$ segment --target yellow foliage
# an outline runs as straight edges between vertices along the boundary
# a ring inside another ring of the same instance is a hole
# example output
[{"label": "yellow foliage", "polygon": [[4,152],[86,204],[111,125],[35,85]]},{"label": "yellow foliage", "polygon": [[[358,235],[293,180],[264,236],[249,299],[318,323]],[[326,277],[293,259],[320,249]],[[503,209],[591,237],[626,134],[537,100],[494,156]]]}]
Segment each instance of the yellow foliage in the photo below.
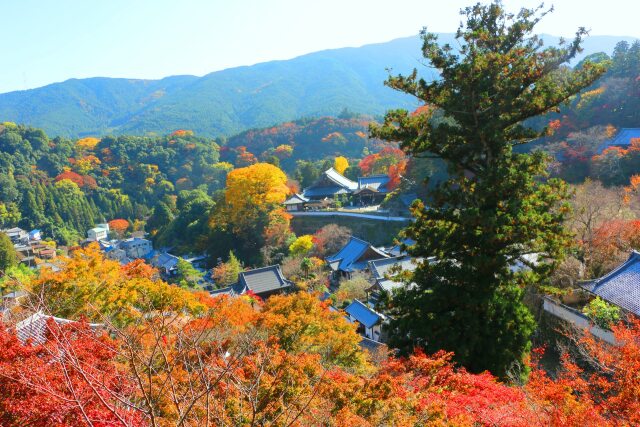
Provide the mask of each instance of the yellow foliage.
[{"label": "yellow foliage", "polygon": [[93,137],[85,137],[87,138],[78,139],[80,140],[76,141],[76,146],[80,148],[87,149],[94,149],[98,144],[101,140],[97,138]]},{"label": "yellow foliage", "polygon": [[269,210],[272,206],[283,203],[288,194],[287,177],[278,167],[267,163],[257,163],[246,167],[233,170],[228,173],[225,194],[228,219],[234,226],[242,228],[244,225],[252,223],[257,219],[259,213]]},{"label": "yellow foliage", "polygon": [[338,173],[343,174],[344,172],[349,166],[348,160],[344,157],[340,156],[335,158],[334,163],[334,168]]},{"label": "yellow foliage", "polygon": [[41,271],[39,276],[31,285],[31,291],[36,295],[42,295],[45,303],[55,316],[75,319],[82,315],[87,316],[91,321],[102,322],[105,316],[115,323],[124,324],[146,313],[154,311],[184,311],[195,313],[202,311],[205,307],[188,291],[165,283],[149,274],[149,268],[145,269],[134,263],[123,267],[116,261],[104,258],[99,249],[98,245],[94,243],[85,248],[74,251],[70,258],[63,257],[56,259],[56,264],[62,271],[56,272],[45,267]]},{"label": "yellow foliage", "polygon": [[289,247],[289,251],[292,256],[296,256],[303,255],[307,254],[313,247],[313,236],[309,235],[304,235],[297,238]]}]

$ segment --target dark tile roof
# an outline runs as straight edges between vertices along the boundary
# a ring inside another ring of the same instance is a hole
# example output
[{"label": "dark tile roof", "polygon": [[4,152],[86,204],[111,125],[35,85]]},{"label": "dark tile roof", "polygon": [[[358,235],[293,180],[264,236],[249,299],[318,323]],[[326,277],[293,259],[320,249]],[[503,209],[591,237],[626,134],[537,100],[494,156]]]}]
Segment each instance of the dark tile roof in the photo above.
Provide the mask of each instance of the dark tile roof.
[{"label": "dark tile roof", "polygon": [[358,300],[356,299],[345,308],[345,312],[367,328],[371,328],[372,327],[383,320],[384,316],[374,311]]},{"label": "dark tile roof", "polygon": [[234,286],[234,291],[239,294],[244,293],[248,290],[250,290],[258,295],[277,290],[290,288],[292,284],[291,282],[285,279],[278,265],[275,265],[247,271],[240,273],[237,286]]},{"label": "dark tile roof", "polygon": [[370,243],[352,236],[349,241],[339,252],[332,256],[326,258],[331,268],[337,270],[348,272],[365,269],[368,260],[359,260],[367,250],[371,250],[381,258],[389,257],[385,253],[372,246]]},{"label": "dark tile roof", "polygon": [[337,186],[333,186],[331,187],[311,187],[304,190],[303,195],[305,198],[312,197],[332,197],[337,194],[349,194],[350,190]]},{"label": "dark tile roof", "polygon": [[358,177],[358,189],[361,190],[367,188],[375,190],[383,193],[387,192],[386,185],[389,183],[390,179],[388,175],[381,174],[365,177]]},{"label": "dark tile roof", "polygon": [[210,296],[214,297],[223,295],[234,296],[236,295],[233,286],[228,286],[228,287],[217,289],[209,292]]},{"label": "dark tile roof", "polygon": [[362,349],[371,352],[373,352],[381,348],[387,347],[386,346],[386,344],[364,337],[363,336],[359,344]]},{"label": "dark tile roof", "polygon": [[622,128],[614,137],[602,143],[598,149],[598,152],[601,153],[608,147],[617,146],[623,147],[631,144],[631,139],[640,138],[640,128]]},{"label": "dark tile roof", "polygon": [[583,288],[608,302],[618,306],[636,315],[640,316],[640,253],[634,250],[626,261],[608,274],[600,278],[582,285]]}]

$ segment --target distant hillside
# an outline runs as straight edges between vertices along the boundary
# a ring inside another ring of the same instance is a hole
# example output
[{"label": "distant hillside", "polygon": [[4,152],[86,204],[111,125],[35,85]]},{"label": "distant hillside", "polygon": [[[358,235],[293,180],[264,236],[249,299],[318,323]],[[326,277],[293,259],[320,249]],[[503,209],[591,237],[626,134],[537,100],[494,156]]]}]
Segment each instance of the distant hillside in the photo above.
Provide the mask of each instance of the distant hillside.
[{"label": "distant hillside", "polygon": [[371,152],[378,152],[389,143],[368,137],[368,128],[371,118],[366,116],[346,117],[342,114],[338,118],[328,117],[323,117],[316,119],[305,119],[284,123],[273,127],[249,130],[229,138],[227,142],[221,149],[221,160],[237,164],[245,151],[252,154],[262,161],[268,161],[271,156],[277,157],[281,167],[291,173],[297,160],[317,161],[338,156],[345,156],[351,159],[359,159]]},{"label": "distant hillside", "polygon": [[[106,78],[74,79],[31,90],[0,94],[0,121],[11,121],[39,127],[51,135],[76,136],[115,134],[165,134],[177,129],[190,129],[203,136],[230,135],[247,129],[267,126],[309,116],[336,115],[345,108],[369,115],[381,114],[390,108],[415,106],[412,100],[382,85],[389,67],[396,73],[407,73],[417,66],[426,78],[434,78],[434,72],[421,67],[420,42],[416,36],[378,44],[322,51],[283,61],[276,61],[218,71],[201,77],[189,76],[175,76],[157,80],[138,80]],[[620,37],[596,36],[586,40],[584,55],[602,51],[610,54]],[[442,42],[451,42],[452,34],[441,34]],[[545,36],[548,42],[558,41],[555,37]]]}]

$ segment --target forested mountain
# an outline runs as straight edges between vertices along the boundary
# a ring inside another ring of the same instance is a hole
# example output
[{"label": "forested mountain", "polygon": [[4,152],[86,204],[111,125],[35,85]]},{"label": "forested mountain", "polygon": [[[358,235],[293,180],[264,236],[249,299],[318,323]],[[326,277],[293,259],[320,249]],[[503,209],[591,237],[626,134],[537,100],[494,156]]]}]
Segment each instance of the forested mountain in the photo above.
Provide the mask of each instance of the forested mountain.
[{"label": "forested mountain", "polygon": [[47,236],[54,237],[60,243],[72,243],[84,236],[84,232],[95,224],[116,217],[125,218],[132,222],[146,217],[157,204],[174,209],[181,201],[193,198],[182,191],[196,190],[211,193],[223,187],[230,165],[218,163],[218,146],[212,140],[195,136],[189,131],[178,131],[164,137],[145,137],[125,136],[71,140],[59,137],[51,139],[41,130],[8,123],[0,124],[0,228],[18,225],[28,229],[41,228]]},{"label": "forested mountain", "polygon": [[[141,80],[106,78],[74,79],[31,90],[0,94],[0,120],[22,123],[41,128],[50,134],[72,137],[110,134],[166,134],[176,129],[192,129],[199,135],[209,136],[230,135],[251,128],[268,126],[305,117],[337,114],[345,108],[361,113],[375,115],[384,113],[387,109],[414,106],[410,99],[382,85],[387,75],[386,68],[392,68],[394,73],[406,73],[420,66],[419,52],[420,40],[416,37],[408,37],[384,43],[316,52],[289,60],[269,62],[214,72],[202,77],[188,76],[175,76],[157,80]],[[595,36],[586,39],[582,56],[602,51],[610,54],[621,37]],[[440,42],[451,42],[453,34],[440,34]],[[557,37],[544,37],[548,43],[557,43]],[[435,74],[423,76],[433,78]]]}]

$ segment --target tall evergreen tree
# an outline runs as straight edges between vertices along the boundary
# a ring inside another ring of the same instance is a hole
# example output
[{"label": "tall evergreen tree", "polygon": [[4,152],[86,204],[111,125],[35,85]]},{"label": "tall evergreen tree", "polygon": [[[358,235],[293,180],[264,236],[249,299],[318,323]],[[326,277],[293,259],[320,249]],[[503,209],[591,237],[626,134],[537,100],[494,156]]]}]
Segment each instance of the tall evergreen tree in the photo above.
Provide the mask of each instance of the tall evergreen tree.
[{"label": "tall evergreen tree", "polygon": [[[563,254],[569,238],[562,225],[567,209],[563,201],[567,189],[562,182],[545,178],[545,154],[538,152],[526,154],[514,152],[514,147],[524,144],[543,134],[526,126],[525,120],[553,110],[593,82],[604,72],[605,64],[586,63],[577,71],[565,66],[579,51],[586,30],[580,29],[571,43],[545,49],[533,30],[546,13],[542,8],[523,9],[517,14],[507,13],[499,0],[487,5],[477,4],[460,12],[466,19],[457,32],[458,53],[450,45],[439,46],[435,35],[423,30],[423,54],[432,67],[440,71],[442,78],[429,82],[418,78],[416,69],[411,75],[390,77],[386,84],[392,88],[412,95],[428,106],[411,114],[403,110],[388,112],[383,125],[371,128],[374,135],[389,140],[401,141],[403,149],[416,156],[430,156],[444,160],[449,170],[449,179],[430,190],[429,206],[419,203],[412,206],[416,221],[405,231],[416,243],[411,252],[416,256],[435,256],[437,261],[422,263],[413,276],[417,286],[405,289],[394,299],[392,344],[406,351],[418,345],[431,352],[441,349],[453,351],[458,362],[475,372],[487,370],[504,378],[514,363],[522,360],[530,348],[530,337],[535,327],[534,319],[522,301],[525,287],[544,283]],[[514,269],[515,265],[527,265],[525,269]]]}]

